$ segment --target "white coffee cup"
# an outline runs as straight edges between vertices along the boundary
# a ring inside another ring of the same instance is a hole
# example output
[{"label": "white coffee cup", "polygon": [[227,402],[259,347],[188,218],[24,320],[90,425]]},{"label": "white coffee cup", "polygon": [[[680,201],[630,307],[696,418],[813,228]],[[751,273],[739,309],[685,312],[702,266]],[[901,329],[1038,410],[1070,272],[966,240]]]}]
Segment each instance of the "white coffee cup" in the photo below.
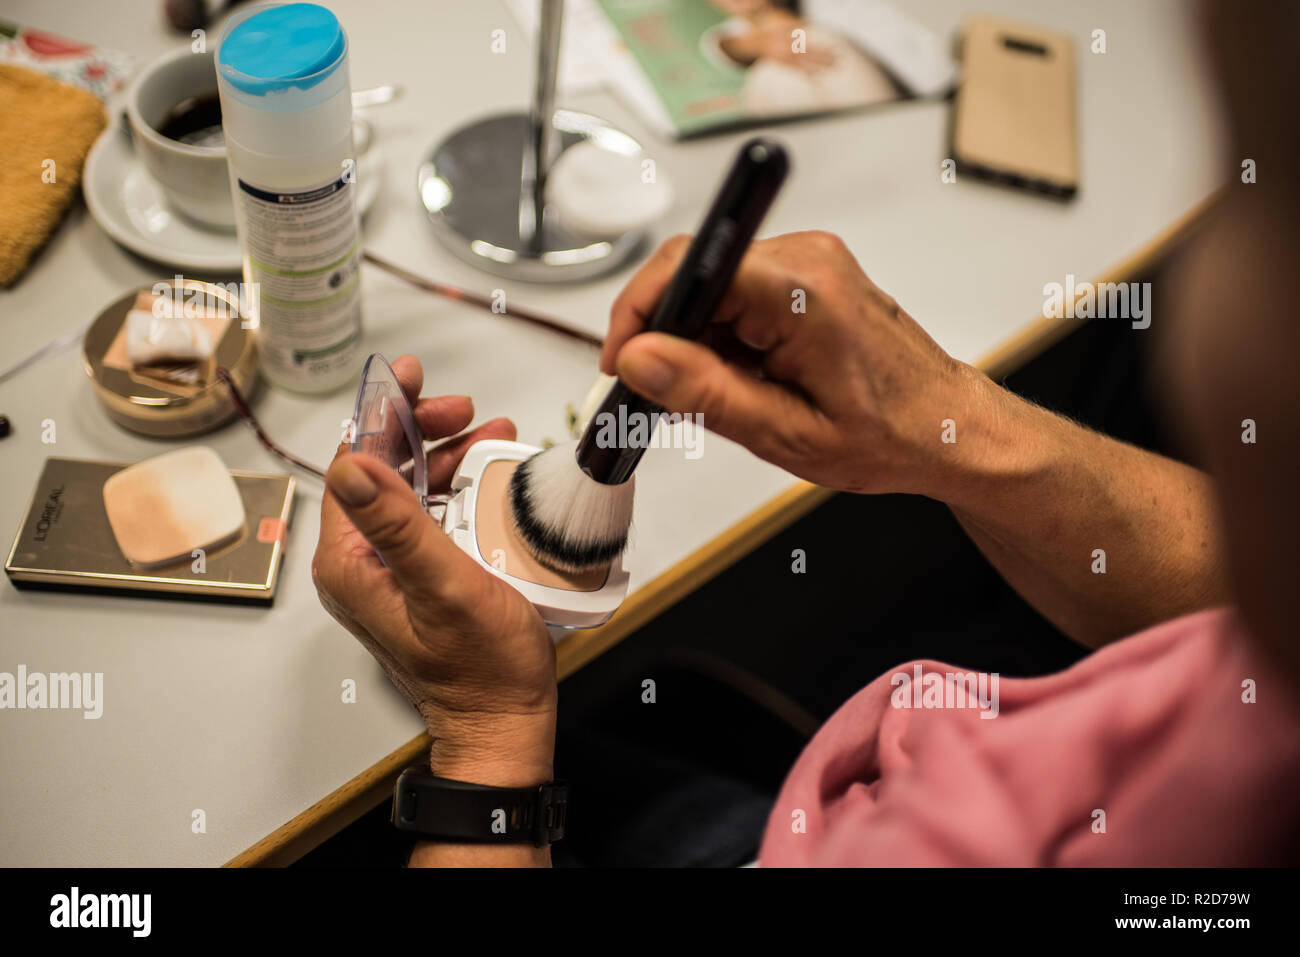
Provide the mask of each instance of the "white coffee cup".
[{"label": "white coffee cup", "polygon": [[170,204],[184,216],[205,226],[234,229],[235,217],[224,146],[201,146],[182,143],[161,135],[159,128],[175,106],[189,97],[218,94],[213,52],[195,52],[186,47],[153,61],[138,74],[128,91],[126,108],[134,143],[149,173],[160,186]]}]

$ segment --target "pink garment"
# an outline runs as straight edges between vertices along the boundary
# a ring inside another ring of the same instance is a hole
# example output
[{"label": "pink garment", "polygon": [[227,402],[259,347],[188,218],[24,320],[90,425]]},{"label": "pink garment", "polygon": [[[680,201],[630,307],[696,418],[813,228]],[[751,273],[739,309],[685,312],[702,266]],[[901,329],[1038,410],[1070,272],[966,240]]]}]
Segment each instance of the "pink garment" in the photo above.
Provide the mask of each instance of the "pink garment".
[{"label": "pink garment", "polygon": [[[1251,865],[1295,862],[1300,853],[1300,712],[1282,675],[1259,661],[1240,622],[1229,610],[1213,610],[1182,617],[1105,647],[1064,672],[1042,678],[998,680],[999,715],[982,719],[978,708],[895,708],[890,699],[920,702],[895,674],[914,675],[912,663],[879,677],[842,706],[813,738],[789,774],[769,820],[760,856],[761,866],[1122,865]],[[921,661],[925,674],[958,672],[955,667]],[[1256,685],[1257,703],[1243,703],[1245,679]],[[1097,809],[1104,811],[1105,833],[1094,832]],[[797,832],[802,810],[807,832]]]}]

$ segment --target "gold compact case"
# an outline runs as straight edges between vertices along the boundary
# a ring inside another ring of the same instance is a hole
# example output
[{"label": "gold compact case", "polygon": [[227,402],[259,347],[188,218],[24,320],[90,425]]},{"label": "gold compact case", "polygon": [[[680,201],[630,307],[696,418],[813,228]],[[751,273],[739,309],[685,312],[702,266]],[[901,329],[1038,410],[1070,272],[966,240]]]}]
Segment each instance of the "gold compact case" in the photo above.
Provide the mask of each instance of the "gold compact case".
[{"label": "gold compact case", "polygon": [[168,597],[270,604],[274,597],[292,508],[294,480],[290,475],[229,471],[243,508],[243,522],[207,549],[196,549],[162,562],[139,564],[126,556],[106,506],[106,484],[111,491],[110,479],[132,469],[119,464],[51,457],[47,459],[27,513],[16,534],[4,570],[17,587],[62,588],[108,592],[151,593]]},{"label": "gold compact case", "polygon": [[[238,413],[227,387],[215,374],[218,366],[227,369],[240,392],[248,396],[257,379],[256,330],[243,328],[238,295],[219,284],[179,279],[129,292],[102,310],[84,336],[83,365],[97,396],[111,418],[124,429],[150,436],[169,438],[199,435],[221,426]],[[127,357],[127,317],[131,312],[158,306],[170,307],[200,323],[211,343],[211,357],[186,361],[160,361],[147,366],[133,365]]]}]

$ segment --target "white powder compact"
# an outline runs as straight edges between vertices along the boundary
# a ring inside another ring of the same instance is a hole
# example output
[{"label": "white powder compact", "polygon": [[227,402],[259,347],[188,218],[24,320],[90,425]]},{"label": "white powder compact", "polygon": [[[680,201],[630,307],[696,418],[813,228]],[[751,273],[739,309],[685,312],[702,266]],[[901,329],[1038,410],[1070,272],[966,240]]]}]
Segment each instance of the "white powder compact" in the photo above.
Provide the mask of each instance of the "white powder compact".
[{"label": "white powder compact", "polygon": [[510,511],[509,480],[514,468],[540,450],[524,443],[486,439],[471,446],[461,460],[447,493],[429,493],[425,442],[411,408],[392,369],[383,357],[375,353],[367,359],[354,414],[355,432],[350,450],[370,454],[392,467],[408,481],[417,497],[452,540],[481,566],[517,589],[536,607],[548,625],[566,628],[590,628],[609,620],[626,596],[629,578],[621,556],[605,566],[577,573],[556,569],[540,561],[525,546],[514,527]]}]

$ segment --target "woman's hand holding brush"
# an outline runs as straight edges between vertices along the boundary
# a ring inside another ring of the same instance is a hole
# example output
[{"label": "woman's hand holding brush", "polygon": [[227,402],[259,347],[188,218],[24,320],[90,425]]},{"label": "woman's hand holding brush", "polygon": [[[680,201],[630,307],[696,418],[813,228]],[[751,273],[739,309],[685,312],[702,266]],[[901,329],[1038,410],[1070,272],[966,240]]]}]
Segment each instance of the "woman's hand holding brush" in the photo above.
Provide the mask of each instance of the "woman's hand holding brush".
[{"label": "woman's hand holding brush", "polygon": [[942,498],[941,462],[952,459],[952,447],[941,442],[944,419],[971,421],[965,413],[972,403],[994,401],[985,376],[948,356],[898,304],[871,281],[838,236],[808,231],[753,242],[715,315],[706,344],[656,333],[640,335],[690,242],[684,235],[667,241],[629,282],[612,307],[610,325],[600,361],[603,372],[619,375],[629,387],[673,412],[701,413],[706,427],[743,445],[761,457],[819,485],[856,492],[916,492]]},{"label": "woman's hand holding brush", "polygon": [[[801,233],[754,242],[713,318],[711,347],[640,330],[687,243],[672,240],[635,276],[614,305],[601,365],[636,392],[674,412],[701,412],[705,425],[798,476],[828,487],[857,492],[922,494],[946,503],[989,560],[1029,602],[1070,636],[1093,646],[1225,599],[1214,521],[1209,480],[1188,467],[1092,432],[1016,396],[944,352],[899,305],[868,278],[839,239],[826,233]],[[1099,541],[1145,573],[1128,579],[1094,574],[1089,556]],[[1185,522],[1168,522],[1172,502]]]}]

